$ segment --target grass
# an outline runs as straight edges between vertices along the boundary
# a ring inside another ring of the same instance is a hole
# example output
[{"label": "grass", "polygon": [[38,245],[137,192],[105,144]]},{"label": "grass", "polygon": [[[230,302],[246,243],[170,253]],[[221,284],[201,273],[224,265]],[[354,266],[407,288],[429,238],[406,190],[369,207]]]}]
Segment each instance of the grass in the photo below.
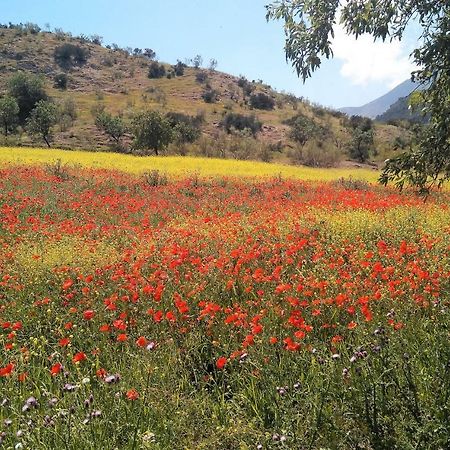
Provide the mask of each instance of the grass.
[{"label": "grass", "polygon": [[[143,177],[114,170],[71,169],[66,177],[38,165],[58,156],[90,166],[105,163],[136,173],[166,161],[173,170],[175,158],[132,158],[119,155],[17,149],[16,153],[35,163],[22,167],[8,164],[3,149],[0,176],[0,447],[7,449],[231,450],[433,450],[450,448],[450,350],[448,345],[450,304],[450,214],[448,192],[431,197],[427,203],[411,194],[354,183],[313,183],[289,179],[171,178],[164,187],[143,183]],[[187,158],[181,162],[212,167],[225,173],[224,162]],[[331,171],[298,170],[296,176],[326,176]],[[258,172],[276,174],[277,165],[262,165]],[[255,165],[232,162],[242,171]]]},{"label": "grass", "polygon": [[278,177],[310,181],[330,181],[350,177],[376,182],[379,173],[375,170],[338,168],[334,169],[319,169],[300,166],[293,166],[252,161],[227,160],[208,158],[167,156],[153,157],[140,157],[104,152],[92,152],[57,150],[58,149],[18,148],[0,147],[0,165],[10,164],[21,165],[51,164],[60,159],[63,164],[76,165],[88,168],[99,168],[124,171],[130,173],[139,174],[152,170],[158,170],[177,177],[195,173],[203,177],[225,176],[240,177]]}]

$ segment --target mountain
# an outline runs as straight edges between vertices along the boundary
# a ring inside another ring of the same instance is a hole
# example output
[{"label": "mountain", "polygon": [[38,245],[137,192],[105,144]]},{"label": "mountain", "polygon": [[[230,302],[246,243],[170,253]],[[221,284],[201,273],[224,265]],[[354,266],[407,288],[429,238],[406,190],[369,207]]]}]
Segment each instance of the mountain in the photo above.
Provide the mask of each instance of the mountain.
[{"label": "mountain", "polygon": [[389,108],[401,98],[409,96],[413,90],[417,88],[417,84],[416,84],[410,80],[406,80],[384,95],[360,107],[343,107],[338,110],[349,115],[358,115],[368,117],[373,119],[387,111]]}]

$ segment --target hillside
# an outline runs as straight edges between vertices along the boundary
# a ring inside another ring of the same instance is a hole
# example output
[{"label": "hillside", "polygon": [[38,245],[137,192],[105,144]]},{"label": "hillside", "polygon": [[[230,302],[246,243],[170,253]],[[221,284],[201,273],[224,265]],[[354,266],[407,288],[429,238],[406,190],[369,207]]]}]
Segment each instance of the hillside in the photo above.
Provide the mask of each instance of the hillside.
[{"label": "hillside", "polygon": [[406,119],[412,122],[421,123],[427,123],[427,118],[422,115],[418,112],[412,111],[408,104],[409,96],[406,96],[399,99],[393,104],[389,108],[389,109],[382,114],[376,117],[376,120],[380,122],[387,122],[397,120],[402,120]]},{"label": "hillside", "polygon": [[[77,149],[107,150],[112,144],[95,126],[95,113],[103,109],[110,113],[119,115],[127,119],[136,111],[148,109],[202,116],[204,120],[202,127],[203,136],[197,144],[183,149],[169,148],[169,154],[180,151],[208,156],[227,156],[249,159],[274,160],[278,162],[306,162],[312,165],[334,165],[347,157],[347,147],[351,137],[351,132],[346,125],[345,115],[313,104],[304,99],[276,92],[260,81],[251,81],[215,70],[186,67],[183,75],[150,79],[148,75],[151,61],[143,55],[132,55],[129,51],[118,47],[106,48],[84,37],[77,38],[59,31],[55,33],[31,31],[22,27],[0,29],[0,92],[6,90],[8,81],[17,70],[45,75],[47,93],[58,102],[73,101],[77,111],[77,117],[70,125],[64,124],[55,129],[53,146],[62,148]],[[256,139],[244,139],[245,145],[238,141],[240,137],[227,136],[219,125],[227,112],[255,116],[263,125]],[[392,126],[376,124],[374,129],[376,149],[374,159],[381,161],[389,156],[395,139],[405,134],[405,130]],[[300,146],[290,138],[290,127],[285,123],[296,116],[306,117],[319,132],[306,145]],[[85,63],[63,67],[55,61],[55,50],[69,44],[83,49],[87,55]],[[274,101],[274,108],[267,110],[252,108],[246,86],[254,93],[264,93]],[[64,72],[68,78],[67,90],[57,89],[54,85],[55,76]],[[21,145],[37,145],[39,141],[33,141],[24,133],[12,144]],[[203,98],[205,91],[214,91],[218,100],[207,104]],[[164,64],[167,72],[172,70],[170,64]]]},{"label": "hillside", "polygon": [[384,95],[366,104],[359,107],[344,107],[339,109],[340,111],[350,115],[359,115],[371,118],[373,119],[387,111],[389,108],[401,98],[409,96],[412,91],[417,88],[416,84],[409,80],[408,79]]}]

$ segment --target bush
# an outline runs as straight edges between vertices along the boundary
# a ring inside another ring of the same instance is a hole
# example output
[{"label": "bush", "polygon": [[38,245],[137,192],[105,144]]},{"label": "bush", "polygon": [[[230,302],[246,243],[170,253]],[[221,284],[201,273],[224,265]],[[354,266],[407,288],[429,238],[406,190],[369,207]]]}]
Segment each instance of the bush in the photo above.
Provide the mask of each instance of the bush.
[{"label": "bush", "polygon": [[274,108],[275,104],[275,100],[271,97],[265,93],[259,92],[260,93],[252,94],[250,97],[250,105],[252,108],[266,110],[271,110]]},{"label": "bush", "polygon": [[152,170],[149,172],[144,172],[143,177],[145,184],[149,186],[154,187],[164,186],[168,184],[168,177],[166,173],[162,173],[158,170],[154,169],[156,170]]},{"label": "bush", "polygon": [[225,116],[220,124],[229,134],[234,130],[244,131],[248,129],[254,137],[260,131],[262,127],[262,123],[257,119],[255,115],[248,116],[241,114],[229,112]]},{"label": "bush", "polygon": [[79,66],[83,65],[87,62],[89,55],[89,51],[85,48],[77,45],[66,43],[55,49],[54,54],[54,58],[56,63],[61,67],[65,69],[69,69],[76,65]]},{"label": "bush", "polygon": [[54,78],[54,87],[56,87],[58,89],[65,90],[67,89],[68,81],[68,76],[64,73],[58,73],[60,74],[56,74]]},{"label": "bush", "polygon": [[150,64],[148,74],[148,78],[152,79],[156,79],[164,77],[166,74],[166,70],[164,65],[160,64],[155,61],[154,61]]},{"label": "bush", "polygon": [[173,72],[175,76],[182,76],[184,75],[184,71],[187,66],[185,64],[178,60],[176,65],[172,66]]},{"label": "bush", "polygon": [[312,167],[334,167],[342,160],[342,154],[334,147],[325,145],[320,141],[311,141],[301,148],[297,148],[291,158],[295,164],[300,162],[305,165]]},{"label": "bush", "polygon": [[196,141],[200,136],[201,132],[200,126],[202,122],[202,117],[196,116],[196,117],[183,114],[184,113],[170,112],[166,114],[166,118],[173,130],[174,134],[174,139],[177,143],[181,144],[188,143],[192,143]]},{"label": "bush", "polygon": [[219,92],[211,88],[209,88],[203,92],[202,97],[206,104],[207,103],[217,103]]},{"label": "bush", "polygon": [[202,70],[202,71],[197,72],[195,77],[197,82],[200,84],[203,84],[207,82],[208,80],[208,76],[207,72]]}]

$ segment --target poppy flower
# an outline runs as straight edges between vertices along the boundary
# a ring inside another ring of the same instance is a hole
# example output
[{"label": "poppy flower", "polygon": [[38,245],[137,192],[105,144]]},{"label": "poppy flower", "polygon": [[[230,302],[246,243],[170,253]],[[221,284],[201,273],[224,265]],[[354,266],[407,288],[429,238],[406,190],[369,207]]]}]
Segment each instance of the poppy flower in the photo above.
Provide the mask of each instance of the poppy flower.
[{"label": "poppy flower", "polygon": [[218,358],[218,360],[216,362],[216,367],[220,370],[222,370],[226,364],[227,362],[227,358],[222,356],[223,357]]},{"label": "poppy flower", "polygon": [[140,337],[136,340],[136,344],[140,347],[146,347],[146,346],[148,342],[146,338],[142,336]]},{"label": "poppy flower", "polygon": [[0,377],[2,377],[9,376],[12,372],[14,369],[14,365],[13,363],[9,363],[8,365],[2,368],[0,368]]},{"label": "poppy flower", "polygon": [[57,363],[52,366],[50,371],[52,376],[59,374],[62,369],[62,365],[61,363]]},{"label": "poppy flower", "polygon": [[74,355],[72,360],[73,360],[74,363],[80,363],[82,361],[86,360],[87,358],[86,354],[82,352],[79,352]]},{"label": "poppy flower", "polygon": [[135,389],[131,389],[126,392],[126,397],[130,400],[137,400],[139,398],[139,394]]},{"label": "poppy flower", "polygon": [[123,342],[127,340],[128,338],[126,334],[122,333],[117,336],[117,341],[119,342]]},{"label": "poppy flower", "polygon": [[59,344],[61,347],[65,347],[66,346],[70,343],[70,339],[68,338],[63,338],[59,340]]},{"label": "poppy flower", "polygon": [[93,310],[88,310],[83,313],[83,318],[86,320],[90,320],[94,317],[95,313]]}]

